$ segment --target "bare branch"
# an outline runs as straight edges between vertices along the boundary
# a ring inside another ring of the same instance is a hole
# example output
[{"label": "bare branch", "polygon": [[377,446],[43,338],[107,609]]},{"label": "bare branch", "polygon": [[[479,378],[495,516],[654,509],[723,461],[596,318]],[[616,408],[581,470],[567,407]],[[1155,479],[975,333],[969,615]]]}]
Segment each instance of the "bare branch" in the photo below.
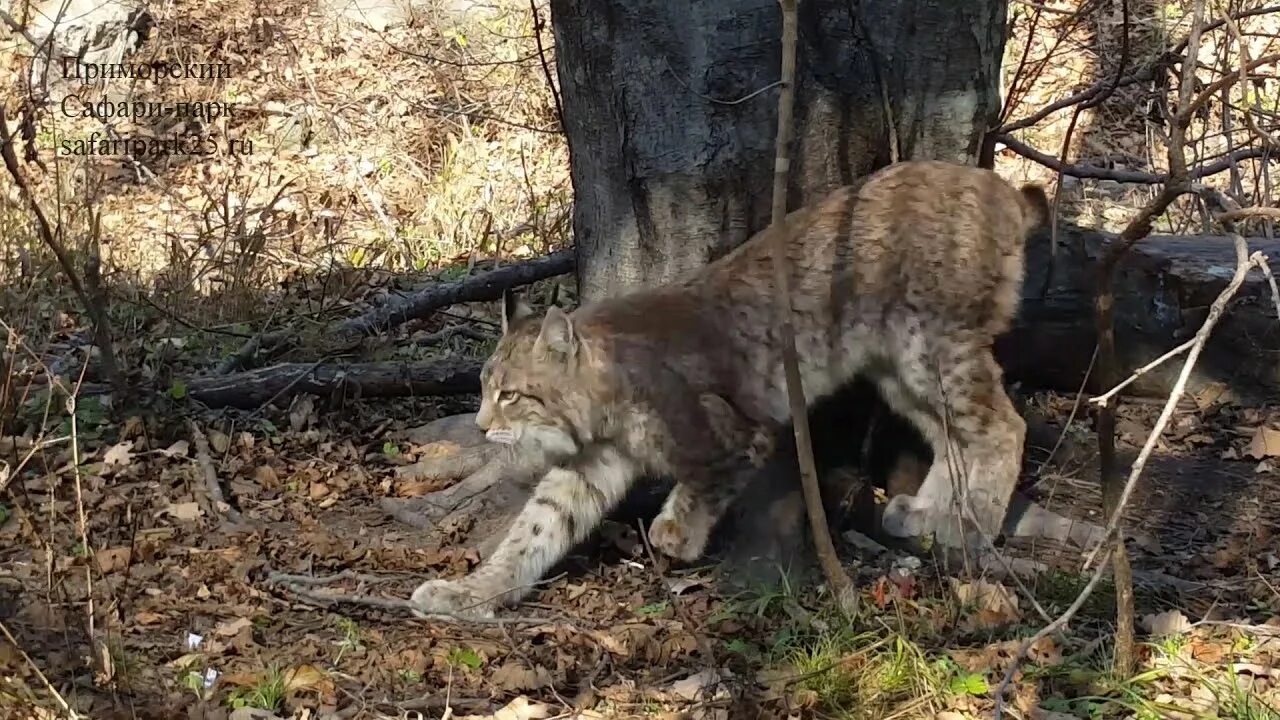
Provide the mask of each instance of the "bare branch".
[{"label": "bare branch", "polygon": [[[1140,171],[1119,170],[1084,164],[1070,164],[1007,135],[1001,134],[996,139],[1019,155],[1066,175],[1084,179],[1112,180],[1125,183],[1156,185],[1169,182],[1171,175],[1151,173]],[[1271,153],[1266,148],[1241,148],[1215,161],[1196,168],[1187,175],[1189,180],[1201,179],[1227,171],[1235,164],[1243,160],[1270,157]]]}]

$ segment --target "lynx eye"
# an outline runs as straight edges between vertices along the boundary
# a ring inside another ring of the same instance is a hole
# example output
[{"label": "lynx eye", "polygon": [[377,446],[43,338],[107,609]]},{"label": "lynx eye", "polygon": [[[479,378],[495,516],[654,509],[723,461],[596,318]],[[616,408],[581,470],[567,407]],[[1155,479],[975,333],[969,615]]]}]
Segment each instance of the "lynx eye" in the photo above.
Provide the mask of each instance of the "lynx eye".
[{"label": "lynx eye", "polygon": [[511,403],[520,397],[520,393],[513,391],[501,391],[498,395],[498,400],[500,404],[506,405]]}]

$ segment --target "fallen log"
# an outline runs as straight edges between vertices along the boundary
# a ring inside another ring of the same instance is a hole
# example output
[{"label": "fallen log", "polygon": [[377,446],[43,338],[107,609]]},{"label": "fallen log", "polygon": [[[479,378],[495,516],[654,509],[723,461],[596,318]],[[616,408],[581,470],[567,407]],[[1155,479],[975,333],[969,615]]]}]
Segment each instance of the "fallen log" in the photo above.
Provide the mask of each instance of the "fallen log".
[{"label": "fallen log", "polygon": [[284,363],[237,374],[190,379],[186,383],[187,395],[211,407],[254,408],[301,393],[330,397],[338,393],[350,398],[366,397],[433,396],[478,393],[481,361],[469,358],[449,358],[442,360],[422,362],[318,363]]},{"label": "fallen log", "polygon": [[[1027,250],[1027,275],[1022,306],[1014,328],[997,342],[997,355],[1009,378],[1030,387],[1075,392],[1089,367],[1095,344],[1093,307],[1095,263],[1115,236],[1070,226],[1060,229],[1054,281],[1045,297],[1038,297],[1048,268],[1049,244],[1046,232],[1030,237]],[[1229,239],[1211,236],[1151,236],[1134,246],[1120,268],[1115,281],[1115,309],[1117,344],[1120,366],[1128,371],[1143,366],[1191,337],[1202,323],[1209,306],[1231,276],[1236,261]],[[1218,325],[1191,377],[1188,391],[1192,396],[1216,393],[1229,388],[1239,399],[1256,402],[1280,399],[1280,326],[1267,282],[1257,274],[1250,276]],[[1174,361],[1148,372],[1127,388],[1128,395],[1165,398],[1182,364]],[[1280,255],[1280,240],[1249,239],[1250,248],[1275,257]],[[1097,394],[1106,390],[1091,383],[1089,390]]]},{"label": "fallen log", "polygon": [[[1031,388],[1076,392],[1090,364],[1094,345],[1092,304],[1094,264],[1114,236],[1068,225],[1060,230],[1054,281],[1045,297],[1038,296],[1049,267],[1049,238],[1043,231],[1029,238],[1023,304],[1013,329],[997,341],[995,350],[1008,378]],[[1119,271],[1115,286],[1117,347],[1122,368],[1138,368],[1180,343],[1198,328],[1211,302],[1228,279],[1234,258],[1231,246],[1224,238],[1203,236],[1152,236],[1135,246]],[[1251,275],[1210,340],[1189,384],[1192,396],[1229,390],[1242,399],[1258,402],[1280,398],[1280,328],[1265,280]],[[500,299],[503,290],[573,271],[573,253],[567,250],[527,263],[515,264],[454,283],[436,285],[335,326],[339,332],[360,335],[384,329],[457,303]],[[405,382],[401,362],[318,366],[292,392],[329,392],[336,383],[358,381],[366,395],[460,394],[461,373],[447,372],[435,381],[440,364],[420,365],[408,373],[422,380]],[[310,366],[294,363],[221,378],[204,378],[187,381],[191,394],[211,406],[254,406],[269,399]],[[1126,390],[1129,395],[1164,398],[1171,387],[1179,365],[1172,362],[1143,375]],[[1250,246],[1274,257],[1280,254],[1280,241],[1252,239]],[[1091,385],[1091,392],[1105,391]]]},{"label": "fallen log", "polygon": [[510,264],[491,271],[455,282],[432,285],[407,296],[396,299],[361,315],[338,323],[334,329],[340,336],[361,336],[379,333],[414,319],[420,319],[439,309],[460,303],[499,300],[506,289],[522,286],[572,272],[574,268],[574,253],[572,249],[559,251],[530,261]]},{"label": "fallen log", "polygon": [[[360,315],[335,323],[321,335],[341,343],[353,343],[366,336],[386,331],[411,320],[422,319],[434,312],[458,303],[500,300],[503,291],[574,272],[574,255],[572,250],[562,250],[546,256],[511,264],[457,281],[432,284],[407,295],[397,296],[382,305]],[[255,358],[263,351],[269,356],[278,348],[290,347],[296,335],[287,329],[257,334],[220,363],[216,372],[224,374],[251,367]]]}]

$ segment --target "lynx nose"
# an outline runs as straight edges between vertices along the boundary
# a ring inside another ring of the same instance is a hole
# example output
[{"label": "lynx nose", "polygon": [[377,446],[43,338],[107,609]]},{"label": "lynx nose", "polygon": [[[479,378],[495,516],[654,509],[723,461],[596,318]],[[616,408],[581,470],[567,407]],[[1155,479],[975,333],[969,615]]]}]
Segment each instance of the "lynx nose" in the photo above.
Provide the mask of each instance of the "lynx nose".
[{"label": "lynx nose", "polygon": [[492,423],[493,415],[491,404],[487,399],[482,399],[481,405],[476,415],[475,422],[481,430],[487,431]]}]

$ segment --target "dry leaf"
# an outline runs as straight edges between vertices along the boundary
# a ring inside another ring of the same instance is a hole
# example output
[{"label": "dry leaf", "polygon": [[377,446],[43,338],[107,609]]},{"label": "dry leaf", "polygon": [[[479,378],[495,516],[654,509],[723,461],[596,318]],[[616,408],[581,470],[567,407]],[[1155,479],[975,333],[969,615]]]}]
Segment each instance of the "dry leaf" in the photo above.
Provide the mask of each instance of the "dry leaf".
[{"label": "dry leaf", "polygon": [[111,468],[117,466],[124,467],[131,463],[134,454],[131,452],[134,445],[133,440],[127,440],[111,446],[105,453],[103,461],[106,468]]},{"label": "dry leaf", "polygon": [[285,673],[285,686],[287,692],[295,692],[299,690],[315,689],[323,692],[331,683],[328,677],[324,672],[310,664],[300,666]]},{"label": "dry leaf", "polygon": [[155,624],[164,621],[164,616],[158,613],[147,611],[140,611],[134,615],[136,622],[141,625],[146,625]]},{"label": "dry leaf", "polygon": [[1221,642],[1211,642],[1197,639],[1190,643],[1188,647],[1193,658],[1201,663],[1216,664],[1220,662],[1229,654],[1231,649],[1229,645]]},{"label": "dry leaf", "polygon": [[1177,609],[1173,609],[1161,613],[1144,615],[1141,619],[1141,625],[1149,634],[1156,637],[1181,634],[1190,629],[1191,625],[1186,616]]},{"label": "dry leaf", "polygon": [[523,662],[515,661],[508,661],[491,673],[489,680],[494,686],[503,690],[536,690],[543,687],[550,687],[553,681],[548,671],[540,665],[531,670]]},{"label": "dry leaf", "polygon": [[959,601],[963,604],[976,606],[976,611],[972,617],[966,619],[966,625],[976,628],[990,628],[1010,623],[1020,618],[1017,596],[1008,588],[998,583],[991,583],[980,579],[965,583],[955,578],[950,578],[952,589]]},{"label": "dry leaf", "polygon": [[169,515],[179,520],[189,521],[194,520],[200,517],[202,513],[197,503],[193,502],[188,502],[184,503],[171,503],[160,513]]},{"label": "dry leaf", "polygon": [[216,452],[220,454],[224,453],[230,448],[230,439],[226,434],[216,430],[209,430],[208,434],[208,438],[211,448]]},{"label": "dry leaf", "polygon": [[189,442],[186,440],[178,440],[167,448],[160,450],[161,454],[167,457],[184,457],[188,455],[189,451]]},{"label": "dry leaf", "polygon": [[106,548],[98,550],[95,554],[95,560],[103,573],[108,573],[128,567],[132,555],[130,547],[117,547],[113,548]]},{"label": "dry leaf", "polygon": [[1251,459],[1260,460],[1271,457],[1280,457],[1280,430],[1262,426],[1255,430],[1246,453]]},{"label": "dry leaf", "polygon": [[455,720],[539,720],[550,717],[550,706],[540,703],[531,703],[525,696],[519,696],[491,715],[479,715],[457,716]]},{"label": "dry leaf", "polygon": [[221,623],[214,629],[213,634],[224,637],[230,637],[235,635],[243,629],[252,627],[252,621],[248,618],[243,617]]},{"label": "dry leaf", "polygon": [[698,700],[707,699],[723,690],[720,686],[721,682],[720,671],[712,669],[707,669],[681,680],[676,681],[669,686],[669,691],[674,695],[684,700],[692,702]]},{"label": "dry leaf", "polygon": [[671,581],[669,585],[669,589],[672,594],[679,596],[691,589],[696,587],[700,587],[706,584],[705,578],[687,577],[677,580]]}]

